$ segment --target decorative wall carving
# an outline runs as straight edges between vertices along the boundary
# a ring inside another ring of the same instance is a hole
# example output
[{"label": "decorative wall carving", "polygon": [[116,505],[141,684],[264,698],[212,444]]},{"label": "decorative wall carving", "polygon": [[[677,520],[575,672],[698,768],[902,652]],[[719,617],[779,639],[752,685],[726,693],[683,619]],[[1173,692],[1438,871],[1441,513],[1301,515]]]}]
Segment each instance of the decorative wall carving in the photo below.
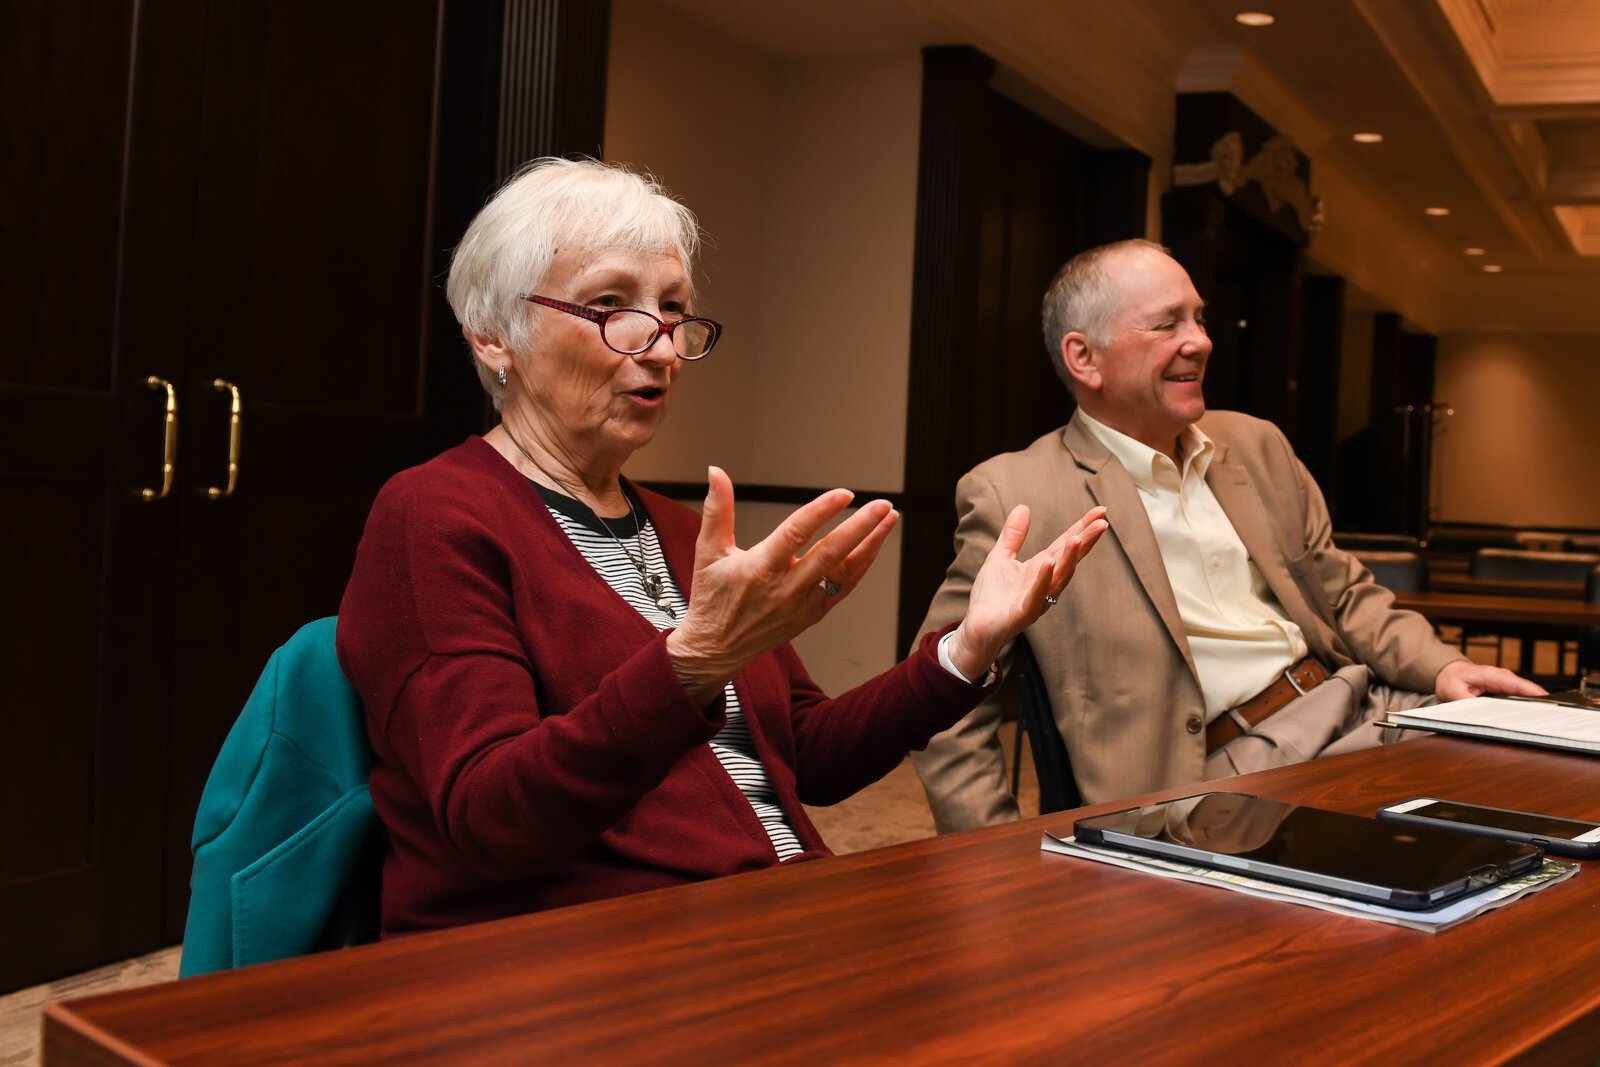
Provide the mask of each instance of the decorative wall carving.
[{"label": "decorative wall carving", "polygon": [[1181,187],[1215,182],[1224,195],[1231,196],[1252,180],[1260,185],[1270,210],[1275,212],[1286,204],[1294,210],[1301,226],[1309,236],[1321,229],[1325,217],[1322,200],[1310,194],[1306,182],[1297,172],[1299,155],[1292,141],[1280,134],[1275,134],[1265,141],[1255,156],[1246,161],[1242,135],[1235,131],[1222,135],[1211,147],[1209,162],[1174,165],[1174,185]]}]

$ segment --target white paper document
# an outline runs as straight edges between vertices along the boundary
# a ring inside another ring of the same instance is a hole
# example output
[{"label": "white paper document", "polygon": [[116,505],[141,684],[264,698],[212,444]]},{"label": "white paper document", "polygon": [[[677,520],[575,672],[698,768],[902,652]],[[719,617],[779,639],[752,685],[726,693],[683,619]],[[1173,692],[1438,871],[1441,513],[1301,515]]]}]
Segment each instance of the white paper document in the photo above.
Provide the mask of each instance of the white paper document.
[{"label": "white paper document", "polygon": [[1448,733],[1508,740],[1600,754],[1600,708],[1591,709],[1533,700],[1492,697],[1477,697],[1389,714],[1389,721],[1399,725]]},{"label": "white paper document", "polygon": [[1252,878],[1241,874],[1185,864],[1099,846],[1090,847],[1077,843],[1073,837],[1061,838],[1045,832],[1040,846],[1045,851],[1101,862],[1162,877],[1215,886],[1222,889],[1433,933],[1577,874],[1578,863],[1547,858],[1539,870],[1467,896],[1448,905],[1426,912],[1398,909]]}]

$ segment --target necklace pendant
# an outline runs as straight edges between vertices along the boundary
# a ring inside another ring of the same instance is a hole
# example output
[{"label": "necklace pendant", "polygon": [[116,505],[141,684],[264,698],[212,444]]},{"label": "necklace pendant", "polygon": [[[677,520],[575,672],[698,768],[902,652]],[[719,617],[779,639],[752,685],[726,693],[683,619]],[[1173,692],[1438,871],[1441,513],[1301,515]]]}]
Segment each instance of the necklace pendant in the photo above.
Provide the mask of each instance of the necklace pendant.
[{"label": "necklace pendant", "polygon": [[666,593],[662,577],[654,573],[640,572],[648,595],[654,600],[658,608],[664,612],[671,618],[676,619],[677,614]]}]

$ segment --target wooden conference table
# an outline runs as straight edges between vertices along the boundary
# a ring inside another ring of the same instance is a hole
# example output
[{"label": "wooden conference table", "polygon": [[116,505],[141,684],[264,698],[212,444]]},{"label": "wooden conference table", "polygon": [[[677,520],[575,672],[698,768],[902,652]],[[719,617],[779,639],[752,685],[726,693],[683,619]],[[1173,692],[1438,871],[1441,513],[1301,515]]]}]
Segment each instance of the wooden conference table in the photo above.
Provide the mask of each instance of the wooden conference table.
[{"label": "wooden conference table", "polygon": [[[697,1063],[1293,1063],[1592,1062],[1600,1048],[1600,870],[1582,870],[1575,878],[1434,936],[1040,852],[1041,831],[1070,832],[1074,814],[1060,815],[515,919],[53,1005],[44,1016],[44,1064]],[[1358,813],[1419,793],[1578,817],[1600,817],[1600,759],[1447,738],[1428,738],[1232,780],[1228,787]]]}]

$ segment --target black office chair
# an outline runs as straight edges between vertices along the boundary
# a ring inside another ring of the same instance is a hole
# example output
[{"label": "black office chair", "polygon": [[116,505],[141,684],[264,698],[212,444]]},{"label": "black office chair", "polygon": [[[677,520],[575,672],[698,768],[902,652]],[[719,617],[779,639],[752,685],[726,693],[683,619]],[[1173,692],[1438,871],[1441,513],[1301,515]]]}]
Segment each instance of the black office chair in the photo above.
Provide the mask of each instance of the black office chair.
[{"label": "black office chair", "polygon": [[[1469,568],[1470,577],[1488,579],[1562,582],[1582,585],[1589,580],[1592,570],[1600,564],[1600,554],[1483,548],[1473,554]],[[1530,674],[1534,663],[1530,645],[1538,639],[1537,631],[1528,627],[1502,624],[1499,628],[1503,636],[1515,636],[1525,644],[1519,669]],[[1560,686],[1567,657],[1577,655],[1581,660],[1581,650],[1574,641],[1557,641],[1555,674],[1544,679]]]},{"label": "black office chair", "polygon": [[1591,569],[1600,562],[1600,552],[1564,552],[1494,548],[1482,548],[1473,553],[1469,569],[1470,576],[1477,578],[1511,580],[1535,580],[1580,583],[1585,582]]},{"label": "black office chair", "polygon": [[[1580,671],[1600,671],[1600,625],[1583,627],[1579,642],[1578,667]],[[1586,582],[1586,601],[1591,604],[1600,604],[1600,564],[1590,570]]]},{"label": "black office chair", "polygon": [[1077,786],[1066,747],[1057,727],[1048,694],[1036,660],[1025,637],[1020,635],[1014,641],[1012,652],[1012,671],[1018,693],[1023,726],[1028,737],[1039,784],[1041,814],[1079,807],[1083,802]]},{"label": "black office chair", "polygon": [[1430,530],[1425,542],[1429,552],[1448,556],[1465,557],[1480,549],[1489,547],[1517,549],[1519,545],[1514,532],[1502,529],[1488,529],[1465,527],[1440,526]]},{"label": "black office chair", "polygon": [[1426,593],[1429,587],[1429,574],[1426,562],[1418,551],[1356,550],[1351,553],[1369,569],[1378,583],[1397,593]]},{"label": "black office chair", "polygon": [[1420,551],[1420,544],[1417,538],[1402,534],[1367,533],[1363,532],[1334,532],[1332,536],[1335,544],[1338,548],[1359,555],[1364,552],[1377,551],[1397,552],[1402,551],[1415,553]]}]

